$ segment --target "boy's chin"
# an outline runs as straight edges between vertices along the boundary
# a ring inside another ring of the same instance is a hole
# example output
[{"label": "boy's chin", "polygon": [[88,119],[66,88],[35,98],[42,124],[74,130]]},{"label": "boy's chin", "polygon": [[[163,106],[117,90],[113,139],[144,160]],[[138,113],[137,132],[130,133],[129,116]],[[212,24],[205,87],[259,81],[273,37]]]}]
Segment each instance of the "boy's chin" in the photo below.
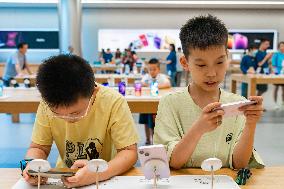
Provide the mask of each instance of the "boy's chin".
[{"label": "boy's chin", "polygon": [[156,78],[158,74],[154,75],[149,75],[153,78]]},{"label": "boy's chin", "polygon": [[201,88],[205,91],[209,92],[213,92],[214,91],[219,90],[219,84],[215,84],[214,86],[209,86],[205,84],[203,84]]},{"label": "boy's chin", "polygon": [[66,120],[67,122],[73,124],[71,123],[75,123],[79,121],[79,119],[77,120],[78,119],[74,120]]}]

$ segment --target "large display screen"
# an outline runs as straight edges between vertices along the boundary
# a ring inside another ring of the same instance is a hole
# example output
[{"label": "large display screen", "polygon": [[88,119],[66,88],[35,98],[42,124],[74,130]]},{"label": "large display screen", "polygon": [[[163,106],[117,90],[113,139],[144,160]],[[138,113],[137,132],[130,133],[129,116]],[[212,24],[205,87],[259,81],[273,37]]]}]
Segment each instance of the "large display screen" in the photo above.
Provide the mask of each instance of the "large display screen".
[{"label": "large display screen", "polygon": [[179,30],[169,29],[111,29],[100,29],[98,33],[98,43],[99,50],[109,48],[114,51],[117,48],[123,49],[130,48],[137,51],[144,52],[148,52],[167,51],[169,47],[169,44],[175,44],[177,48],[181,46],[179,38]]},{"label": "large display screen", "polygon": [[[98,32],[98,44],[99,50],[109,48],[113,51],[118,48],[123,49],[130,48],[139,52],[157,52],[168,51],[169,45],[171,43],[175,44],[176,48],[181,47],[181,44],[179,38],[179,30],[175,29],[100,29]],[[265,38],[270,41],[270,45],[269,49],[273,50],[277,49],[277,30],[229,30],[228,43],[228,47],[231,52],[235,52],[242,51],[248,48],[249,45],[253,43],[260,43],[261,38]]]},{"label": "large display screen", "polygon": [[25,42],[29,44],[29,49],[59,49],[59,35],[58,31],[16,31],[11,30],[7,31],[0,31],[0,49],[12,49],[16,48],[17,44],[21,42]]},{"label": "large display screen", "polygon": [[261,40],[262,39],[266,39],[270,41],[270,47],[267,49],[272,50],[276,50],[277,48],[277,32],[274,30],[231,30],[229,31],[228,44],[228,48],[234,50],[241,50],[246,49],[248,48],[250,44],[259,44]]}]

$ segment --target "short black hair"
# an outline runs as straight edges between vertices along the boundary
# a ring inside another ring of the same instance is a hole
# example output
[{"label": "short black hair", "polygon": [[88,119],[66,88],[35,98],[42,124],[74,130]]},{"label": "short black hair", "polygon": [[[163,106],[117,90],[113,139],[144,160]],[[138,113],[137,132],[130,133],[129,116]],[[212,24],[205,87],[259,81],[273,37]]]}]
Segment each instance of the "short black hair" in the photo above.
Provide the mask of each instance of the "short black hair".
[{"label": "short black hair", "polygon": [[156,58],[151,58],[148,63],[148,64],[157,65],[160,69],[160,63],[158,59]]},{"label": "short black hair", "polygon": [[254,43],[253,43],[248,46],[248,50],[257,49],[258,49],[258,44]]},{"label": "short black hair", "polygon": [[284,44],[284,41],[280,41],[278,44],[278,49],[279,49],[281,44]]},{"label": "short black hair", "polygon": [[259,47],[259,45],[255,43],[250,43],[252,44],[249,44],[248,48],[244,50],[244,53],[242,54],[248,54],[248,52],[253,50],[254,49],[258,49]]},{"label": "short black hair", "polygon": [[17,44],[17,49],[20,49],[24,47],[24,45],[29,45],[25,42],[19,42],[21,43]]},{"label": "short black hair", "polygon": [[225,25],[221,20],[216,17],[209,14],[210,15],[204,16],[200,16],[189,19],[186,23],[186,24],[181,27],[179,37],[182,45],[183,53],[187,59],[190,53],[190,49],[199,49],[204,50],[212,46],[217,46],[224,45],[227,50],[228,35],[228,31]]},{"label": "short black hair", "polygon": [[36,85],[39,90],[44,101],[51,107],[55,107],[63,106],[67,107],[77,102],[79,98],[84,97],[88,98],[91,97],[94,91],[95,83],[94,74],[92,69],[90,65],[82,58],[76,55],[66,54],[62,55],[53,56],[47,59],[40,65],[36,78]]},{"label": "short black hair", "polygon": [[270,42],[271,41],[267,38],[261,38],[260,40],[260,44],[266,42],[266,41]]},{"label": "short black hair", "polygon": [[172,51],[176,51],[175,45],[174,44],[170,44],[171,48],[172,46]]}]

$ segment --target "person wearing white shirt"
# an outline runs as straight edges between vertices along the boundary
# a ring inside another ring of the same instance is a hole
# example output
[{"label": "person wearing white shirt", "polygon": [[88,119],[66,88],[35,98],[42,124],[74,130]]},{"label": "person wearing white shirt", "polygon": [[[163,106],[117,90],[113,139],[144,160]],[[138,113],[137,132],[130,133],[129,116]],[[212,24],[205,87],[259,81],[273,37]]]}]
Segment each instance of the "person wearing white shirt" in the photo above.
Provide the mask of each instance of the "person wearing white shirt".
[{"label": "person wearing white shirt", "polygon": [[10,84],[11,79],[12,79],[17,76],[23,76],[25,73],[26,70],[28,74],[31,75],[32,73],[26,59],[26,55],[28,48],[28,44],[24,42],[22,42],[17,45],[17,51],[10,56],[7,61],[5,65],[5,70],[3,76],[4,86],[8,87]]},{"label": "person wearing white shirt", "polygon": [[[164,74],[160,73],[160,64],[158,60],[159,59],[153,58],[148,62],[148,74],[144,75],[142,79],[142,83],[143,87],[150,87],[151,83],[155,80],[158,84],[158,88],[161,89],[169,88],[171,87],[171,83],[168,77]],[[156,114],[140,114],[139,118],[139,122],[140,124],[144,124],[145,127],[146,143],[144,144],[149,145],[153,144],[153,137],[154,131],[155,121],[154,121]]]}]

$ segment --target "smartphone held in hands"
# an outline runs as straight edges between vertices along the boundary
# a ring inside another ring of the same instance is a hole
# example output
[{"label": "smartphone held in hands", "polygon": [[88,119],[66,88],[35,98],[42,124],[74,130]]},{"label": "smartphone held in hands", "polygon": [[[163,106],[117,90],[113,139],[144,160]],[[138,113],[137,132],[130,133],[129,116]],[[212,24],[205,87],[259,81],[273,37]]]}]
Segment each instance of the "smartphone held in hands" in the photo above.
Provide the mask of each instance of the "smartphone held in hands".
[{"label": "smartphone held in hands", "polygon": [[244,101],[240,101],[224,104],[222,104],[221,107],[213,109],[212,111],[223,110],[224,110],[225,113],[224,116],[225,117],[235,116],[243,114],[243,111],[240,111],[239,108],[245,106],[255,104],[257,103],[254,101],[246,100],[242,100]]},{"label": "smartphone held in hands", "polygon": [[72,171],[65,171],[61,170],[51,169],[51,170],[46,172],[42,172],[38,173],[38,172],[32,170],[28,170],[28,174],[32,176],[36,176],[40,175],[42,177],[58,179],[61,179],[63,177],[69,177],[74,176],[76,172]]}]

